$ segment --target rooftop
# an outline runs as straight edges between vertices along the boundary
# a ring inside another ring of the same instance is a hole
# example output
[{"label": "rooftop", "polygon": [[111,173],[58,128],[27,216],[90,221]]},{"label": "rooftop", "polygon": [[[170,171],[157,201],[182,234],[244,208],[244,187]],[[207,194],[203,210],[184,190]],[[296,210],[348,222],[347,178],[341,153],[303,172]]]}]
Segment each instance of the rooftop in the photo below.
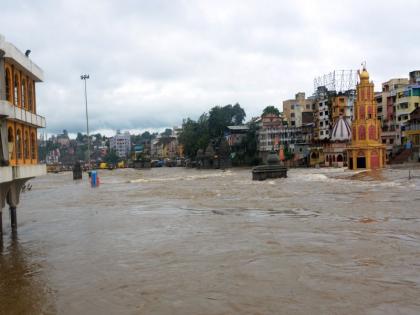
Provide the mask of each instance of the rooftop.
[{"label": "rooftop", "polygon": [[37,65],[27,56],[16,47],[12,44],[6,41],[4,36],[0,34],[0,55],[4,54],[4,59],[9,59],[19,67],[25,70],[30,73],[35,81],[39,82],[43,82],[43,70]]}]

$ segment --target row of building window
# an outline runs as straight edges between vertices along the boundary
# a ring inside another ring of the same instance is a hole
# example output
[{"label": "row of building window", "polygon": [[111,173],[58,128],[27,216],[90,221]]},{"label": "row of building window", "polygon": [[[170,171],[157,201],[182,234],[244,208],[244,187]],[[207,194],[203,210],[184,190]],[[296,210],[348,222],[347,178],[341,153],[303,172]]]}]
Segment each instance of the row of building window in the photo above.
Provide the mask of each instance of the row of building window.
[{"label": "row of building window", "polygon": [[12,79],[11,69],[7,68],[5,70],[5,80],[6,100],[12,103],[16,106],[24,108],[27,110],[35,113],[35,101],[34,88],[33,81],[25,77],[20,75],[19,72],[15,72]]},{"label": "row of building window", "polygon": [[35,134],[36,133],[32,132],[29,137],[29,131],[24,131],[22,139],[22,133],[20,128],[17,128],[15,135],[13,129],[9,127],[8,130],[8,142],[13,145],[13,151],[16,155],[15,156],[17,160],[23,159],[36,159],[36,139]]}]

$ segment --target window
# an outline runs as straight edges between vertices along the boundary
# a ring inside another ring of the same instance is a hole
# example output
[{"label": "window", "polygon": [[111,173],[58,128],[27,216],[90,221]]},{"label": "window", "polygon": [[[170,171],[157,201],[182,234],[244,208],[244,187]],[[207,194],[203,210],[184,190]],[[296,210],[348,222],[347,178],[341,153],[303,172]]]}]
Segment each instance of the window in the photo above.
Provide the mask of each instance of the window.
[{"label": "window", "polygon": [[376,140],[376,130],[374,125],[370,125],[372,126],[369,126],[368,133],[369,131],[369,139],[372,140]]},{"label": "window", "polygon": [[31,157],[33,160],[36,159],[36,146],[35,135],[32,131],[31,136]]},{"label": "window", "polygon": [[29,133],[30,132],[26,131],[24,133],[24,157],[25,159],[29,159]]},{"label": "window", "polygon": [[16,74],[14,78],[14,102],[15,106],[19,106],[19,80],[17,74]]},{"label": "window", "polygon": [[28,80],[28,110],[34,112],[33,105],[32,85],[32,82]]},{"label": "window", "polygon": [[12,158],[13,158],[13,154],[15,149],[14,148],[14,131],[10,126],[8,129],[8,143],[12,145],[13,147],[13,152],[9,152],[9,157]]},{"label": "window", "polygon": [[21,85],[21,103],[23,108],[26,108],[27,107],[26,100],[27,102],[26,97],[26,83],[25,79],[23,79]]},{"label": "window", "polygon": [[294,110],[294,105],[291,105],[291,110]]},{"label": "window", "polygon": [[320,125],[322,128],[323,126],[323,122],[321,120]]},{"label": "window", "polygon": [[385,144],[386,144],[387,140],[386,142],[386,139],[382,139],[382,143]]},{"label": "window", "polygon": [[395,143],[394,142],[394,139],[390,139],[389,142],[391,144]]},{"label": "window", "polygon": [[359,136],[359,140],[365,140],[366,138],[366,130],[364,126],[362,125],[360,126],[359,127],[359,131],[358,129]]},{"label": "window", "polygon": [[5,82],[6,96],[6,100],[7,100],[12,103],[12,94],[10,93],[11,83],[11,77],[9,69],[6,69],[5,76]]},{"label": "window", "polygon": [[16,136],[16,147],[17,159],[21,159],[22,157],[22,144],[21,133],[20,129],[17,129]]}]

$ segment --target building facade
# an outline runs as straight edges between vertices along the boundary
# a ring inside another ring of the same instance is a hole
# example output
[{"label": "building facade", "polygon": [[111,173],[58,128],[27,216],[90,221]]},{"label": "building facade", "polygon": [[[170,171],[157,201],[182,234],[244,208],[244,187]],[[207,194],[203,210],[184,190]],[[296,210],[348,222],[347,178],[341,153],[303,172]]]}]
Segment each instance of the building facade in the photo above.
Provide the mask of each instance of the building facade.
[{"label": "building facade", "polygon": [[306,124],[299,127],[294,127],[283,124],[282,117],[272,114],[261,116],[261,119],[258,124],[257,137],[257,149],[260,157],[264,163],[272,150],[278,151],[281,145],[282,146],[289,149],[294,154],[297,159],[301,159],[305,158],[309,151],[309,147],[313,137],[313,124]]},{"label": "building facade", "polygon": [[412,160],[420,162],[420,107],[416,109],[410,114],[410,119],[408,123],[405,127],[405,137],[407,137],[408,147],[410,147],[412,151]]},{"label": "building facade", "polygon": [[315,128],[314,133],[314,137],[315,141],[319,142],[326,141],[330,139],[330,130],[332,126],[331,114],[330,110],[331,106],[331,100],[330,96],[331,92],[324,87],[318,87],[318,88],[315,94],[314,107],[313,111]]},{"label": "building facade", "polygon": [[1,234],[1,212],[5,205],[6,200],[10,207],[12,227],[16,227],[16,210],[21,189],[27,180],[36,176],[46,174],[46,166],[38,163],[37,129],[45,127],[45,118],[37,114],[35,83],[42,82],[43,76],[43,71],[29,59],[29,50],[24,54],[0,35],[0,160],[0,236]]},{"label": "building facade", "polygon": [[369,81],[369,75],[365,67],[359,74],[360,81],[357,86],[356,95],[356,99],[354,109],[354,118],[352,124],[352,139],[351,144],[348,149],[348,165],[350,169],[373,169],[382,168],[385,164],[385,146],[381,141],[381,124],[377,117],[377,111],[374,90],[374,83]]},{"label": "building facade", "polygon": [[295,95],[295,99],[291,99],[289,100],[283,101],[283,113],[285,118],[287,122],[290,127],[300,127],[304,123],[309,123],[313,122],[312,114],[313,114],[313,98],[306,98],[304,92],[300,92]]},{"label": "building facade", "polygon": [[332,116],[332,125],[334,126],[338,120],[342,117],[346,119],[351,121],[353,116],[353,111],[355,95],[355,90],[348,90],[344,92],[340,92],[336,94],[332,98],[332,108],[331,112]]},{"label": "building facade", "polygon": [[381,134],[381,141],[386,147],[386,154],[388,160],[394,155],[396,148],[402,144],[402,140],[401,123],[397,119],[397,96],[408,86],[409,82],[407,78],[393,78],[382,84],[382,91],[375,94],[375,97],[377,105],[377,114],[378,118],[381,122],[382,133]]},{"label": "building facade", "polygon": [[118,130],[115,136],[110,138],[110,148],[111,150],[115,150],[116,154],[121,158],[125,158],[128,157],[131,150],[131,140],[130,133],[127,131],[121,134]]}]

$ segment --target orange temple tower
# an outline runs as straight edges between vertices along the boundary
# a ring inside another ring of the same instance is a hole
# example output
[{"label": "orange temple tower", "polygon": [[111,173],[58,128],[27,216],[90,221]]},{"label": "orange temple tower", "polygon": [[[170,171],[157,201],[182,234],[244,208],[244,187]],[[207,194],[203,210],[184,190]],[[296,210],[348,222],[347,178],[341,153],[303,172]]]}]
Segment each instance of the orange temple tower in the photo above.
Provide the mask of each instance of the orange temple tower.
[{"label": "orange temple tower", "polygon": [[375,169],[382,168],[385,164],[385,145],[382,144],[380,139],[381,127],[380,122],[377,118],[377,108],[374,96],[374,83],[369,81],[369,74],[364,66],[362,71],[359,73],[360,81],[357,87],[357,98],[354,107],[354,115],[352,125],[352,139],[351,144],[348,148],[348,164],[350,169]]}]

